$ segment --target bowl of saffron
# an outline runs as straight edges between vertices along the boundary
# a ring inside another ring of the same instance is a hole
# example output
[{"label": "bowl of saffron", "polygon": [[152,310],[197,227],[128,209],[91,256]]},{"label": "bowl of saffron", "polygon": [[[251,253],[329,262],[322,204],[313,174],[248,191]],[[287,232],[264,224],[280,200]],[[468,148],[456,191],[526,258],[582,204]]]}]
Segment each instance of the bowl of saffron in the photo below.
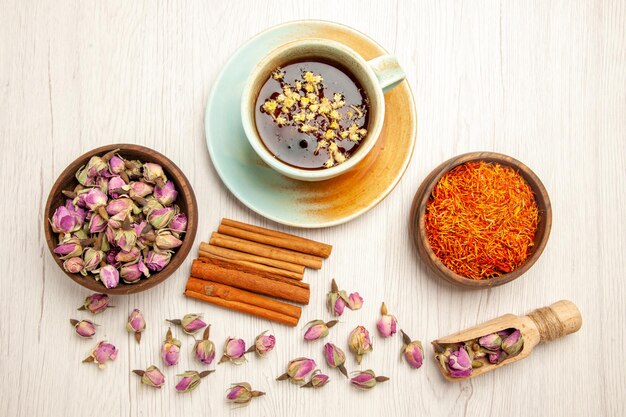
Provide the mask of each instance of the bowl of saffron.
[{"label": "bowl of saffron", "polygon": [[411,231],[421,259],[437,276],[455,285],[468,288],[481,288],[497,286],[507,283],[521,276],[537,261],[544,249],[550,234],[552,219],[551,203],[545,187],[535,173],[523,163],[506,155],[490,152],[473,152],[451,158],[434,169],[424,181],[416,194],[412,208]]}]

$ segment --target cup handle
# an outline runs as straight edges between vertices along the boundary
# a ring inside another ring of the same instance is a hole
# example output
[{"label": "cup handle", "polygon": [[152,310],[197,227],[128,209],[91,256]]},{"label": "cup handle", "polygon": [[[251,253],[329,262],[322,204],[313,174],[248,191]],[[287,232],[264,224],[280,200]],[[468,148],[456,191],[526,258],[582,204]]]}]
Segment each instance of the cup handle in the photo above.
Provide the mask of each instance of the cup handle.
[{"label": "cup handle", "polygon": [[372,68],[378,79],[379,83],[383,90],[383,92],[387,92],[396,86],[406,78],[406,74],[400,66],[395,56],[391,55],[383,55],[368,61],[369,66]]}]

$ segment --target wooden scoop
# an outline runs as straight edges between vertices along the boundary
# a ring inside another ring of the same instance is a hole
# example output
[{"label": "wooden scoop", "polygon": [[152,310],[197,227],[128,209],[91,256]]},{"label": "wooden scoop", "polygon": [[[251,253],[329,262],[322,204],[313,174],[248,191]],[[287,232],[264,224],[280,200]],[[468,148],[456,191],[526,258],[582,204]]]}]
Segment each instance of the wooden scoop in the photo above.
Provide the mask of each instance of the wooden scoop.
[{"label": "wooden scoop", "polygon": [[579,309],[570,301],[562,300],[545,307],[537,309],[524,316],[519,316],[511,314],[507,314],[482,324],[436,340],[432,342],[436,354],[444,350],[443,345],[461,343],[503,330],[511,328],[519,329],[523,337],[523,349],[516,355],[508,358],[497,364],[485,363],[480,367],[474,368],[470,377],[456,378],[450,376],[447,370],[443,368],[437,360],[438,367],[445,378],[450,381],[459,381],[478,376],[503,366],[526,358],[537,345],[542,342],[547,342],[578,331],[582,324],[582,318]]}]

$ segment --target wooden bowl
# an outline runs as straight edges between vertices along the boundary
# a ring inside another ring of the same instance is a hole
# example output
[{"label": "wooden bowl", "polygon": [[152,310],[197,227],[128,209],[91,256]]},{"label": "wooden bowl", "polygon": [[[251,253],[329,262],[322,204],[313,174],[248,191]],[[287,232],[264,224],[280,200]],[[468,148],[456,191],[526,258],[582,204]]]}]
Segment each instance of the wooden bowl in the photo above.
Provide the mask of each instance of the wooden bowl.
[{"label": "wooden bowl", "polygon": [[[544,249],[549,237],[552,223],[552,212],[550,200],[543,184],[531,169],[514,158],[501,154],[490,152],[473,152],[451,158],[440,165],[429,174],[416,193],[411,210],[411,220],[410,229],[421,259],[437,276],[455,285],[468,288],[487,288],[505,284],[521,276],[537,261]],[[446,267],[433,251],[428,240],[425,225],[425,219],[426,207],[435,186],[443,175],[455,167],[468,162],[481,160],[487,162],[493,162],[514,168],[528,183],[534,193],[539,212],[539,221],[534,240],[534,244],[525,262],[512,272],[493,278],[477,280],[465,277],[455,273]]]},{"label": "wooden bowl", "polygon": [[[129,144],[112,144],[95,149],[84,154],[71,163],[61,174],[54,184],[49,194],[45,208],[44,228],[48,247],[55,261],[66,275],[77,283],[91,290],[104,293],[118,295],[132,294],[147,290],[159,284],[169,277],[182,263],[187,256],[193,245],[197,229],[198,219],[198,212],[196,198],[189,181],[180,169],[173,162],[163,155],[151,149],[142,146]],[[187,232],[182,236],[183,243],[173,255],[169,264],[161,271],[152,273],[150,277],[142,279],[137,284],[127,284],[120,280],[120,284],[115,288],[107,289],[100,281],[96,281],[93,275],[84,276],[66,272],[63,268],[63,261],[53,251],[59,239],[53,231],[49,221],[57,207],[64,204],[66,197],[62,194],[62,190],[72,190],[78,183],[74,175],[79,168],[87,163],[92,156],[101,155],[118,148],[121,150],[117,153],[126,159],[136,159],[146,162],[154,162],[162,166],[168,179],[174,182],[179,194],[176,203],[187,216]]]}]

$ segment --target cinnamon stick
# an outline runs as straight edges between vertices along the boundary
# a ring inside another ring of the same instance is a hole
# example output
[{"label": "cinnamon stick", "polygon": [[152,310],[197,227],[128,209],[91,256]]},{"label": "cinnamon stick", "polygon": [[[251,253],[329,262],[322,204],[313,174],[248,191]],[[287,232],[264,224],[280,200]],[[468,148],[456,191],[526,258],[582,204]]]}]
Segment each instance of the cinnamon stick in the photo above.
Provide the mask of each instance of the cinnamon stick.
[{"label": "cinnamon stick", "polygon": [[246,266],[234,264],[230,262],[211,258],[207,258],[202,261],[195,259],[192,264],[191,276],[198,278],[215,282],[266,295],[303,304],[308,304],[310,295],[310,292],[308,284],[288,278],[264,272],[258,271]]},{"label": "cinnamon stick", "polygon": [[206,252],[226,258],[236,260],[247,261],[265,265],[297,273],[303,274],[305,267],[301,265],[260,256],[254,255],[233,250],[209,244],[201,241],[199,249],[201,251]]},{"label": "cinnamon stick", "polygon": [[332,246],[318,242],[287,234],[266,229],[256,226],[234,221],[227,219],[223,219],[218,229],[219,233],[247,240],[287,249],[308,254],[327,258],[332,250]]},{"label": "cinnamon stick", "polygon": [[299,320],[297,318],[282,314],[271,310],[267,310],[248,304],[236,301],[230,301],[217,297],[209,296],[189,290],[184,291],[185,296],[210,303],[219,306],[229,309],[238,311],[280,323],[286,324],[292,326],[296,326]]},{"label": "cinnamon stick", "polygon": [[210,240],[210,244],[247,253],[297,264],[306,266],[315,269],[321,269],[322,265],[322,258],[320,257],[301,253],[285,249],[282,249],[260,243],[248,241],[238,238],[217,233],[212,233]]},{"label": "cinnamon stick", "polygon": [[185,289],[197,293],[203,294],[207,296],[217,297],[227,301],[239,302],[255,306],[261,309],[270,310],[299,319],[301,315],[301,308],[296,306],[272,299],[253,293],[218,283],[190,277],[186,285]]},{"label": "cinnamon stick", "polygon": [[234,264],[246,266],[255,269],[260,272],[266,272],[298,280],[303,280],[303,274],[301,274],[272,267],[265,265],[252,262],[233,259],[229,259],[218,255],[216,255],[200,250],[199,253],[199,259],[202,260],[208,258],[212,258],[221,260],[228,261]]}]

